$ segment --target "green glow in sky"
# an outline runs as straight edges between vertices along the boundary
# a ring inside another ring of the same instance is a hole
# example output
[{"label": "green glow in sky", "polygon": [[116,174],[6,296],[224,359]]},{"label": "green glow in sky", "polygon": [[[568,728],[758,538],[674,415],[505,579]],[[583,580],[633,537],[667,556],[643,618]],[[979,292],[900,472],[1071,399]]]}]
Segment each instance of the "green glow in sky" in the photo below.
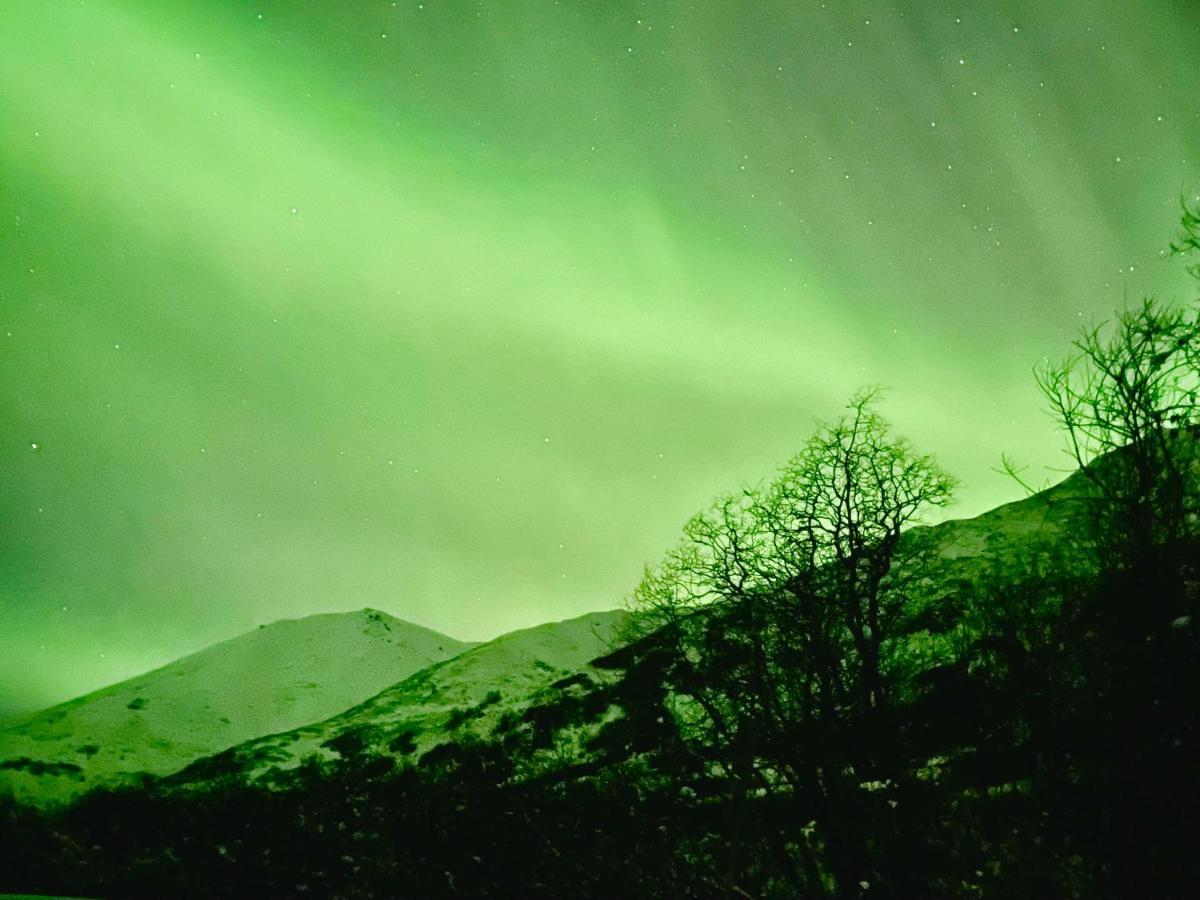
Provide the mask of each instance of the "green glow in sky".
[{"label": "green glow in sky", "polygon": [[523,2],[43,2],[4,0],[0,23],[0,715],[62,700],[276,618],[371,605],[466,640],[617,604],[712,494],[770,474],[859,385],[888,384],[885,414],[964,482],[953,515],[971,515],[1020,493],[993,470],[1003,450],[1041,468],[1066,464],[1028,373],[1043,355],[1060,356],[1077,326],[1147,292],[1183,298],[1195,292],[1178,261],[1164,260],[1181,193],[1200,190],[1200,4],[1028,0],[995,4]]}]

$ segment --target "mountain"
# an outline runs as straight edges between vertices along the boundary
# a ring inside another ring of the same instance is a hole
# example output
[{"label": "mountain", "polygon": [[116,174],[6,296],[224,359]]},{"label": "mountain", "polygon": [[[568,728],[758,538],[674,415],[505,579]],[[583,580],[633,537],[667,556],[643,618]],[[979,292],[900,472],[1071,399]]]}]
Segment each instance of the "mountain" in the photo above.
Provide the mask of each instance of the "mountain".
[{"label": "mountain", "polygon": [[495,730],[499,722],[516,718],[547,688],[580,673],[593,660],[609,652],[615,632],[627,614],[617,609],[511,632],[416,673],[339,715],[283,733],[262,737],[230,749],[212,759],[198,761],[171,781],[198,787],[214,779],[231,775],[250,781],[284,778],[307,758],[333,759],[356,754],[416,756],[435,746],[472,734],[483,736]]},{"label": "mountain", "polygon": [[[155,671],[39,713],[0,730],[0,785],[29,800],[66,799],[96,784],[126,781],[141,774],[172,775],[171,784],[196,788],[228,775],[250,781],[285,780],[307,757],[325,761],[362,754],[416,759],[433,747],[468,737],[497,738],[537,704],[578,703],[581,694],[591,694],[594,717],[610,720],[615,712],[602,700],[610,680],[587,665],[612,650],[611,640],[625,613],[614,610],[512,632],[481,645],[466,644],[372,610],[281,621],[214,646]],[[1095,555],[1080,540],[1079,518],[1091,486],[1078,473],[1051,488],[972,518],[909,529],[901,543],[893,570],[897,579],[915,575],[903,587],[913,602],[934,604],[960,586],[997,579],[1010,583],[1048,563],[1081,572],[1095,568]]]},{"label": "mountain", "polygon": [[[468,739],[500,740],[544,711],[549,718],[570,719],[570,725],[557,729],[560,738],[581,746],[620,715],[610,699],[621,694],[607,674],[587,664],[613,651],[612,638],[625,614],[615,610],[513,632],[415,673],[355,706],[323,720],[253,739],[193,764],[169,780],[174,787],[199,788],[229,776],[242,781],[285,784],[306,758],[326,762],[348,757],[416,760],[434,747]],[[913,603],[933,605],[962,584],[984,584],[994,578],[1010,583],[1047,562],[1086,570],[1094,567],[1094,556],[1079,540],[1079,516],[1087,507],[1079,501],[1091,493],[1088,480],[1078,474],[1031,496],[993,509],[976,517],[909,529],[898,551],[894,571]],[[586,718],[567,711],[585,707],[591,712]]]},{"label": "mountain", "polygon": [[474,646],[369,608],[357,612],[315,615],[293,620],[282,620],[209,647],[163,667],[18,720],[0,730],[0,790],[10,789],[17,798],[40,804],[65,800],[94,786],[138,779],[141,773],[166,776],[196,760],[258,736],[288,730],[347,709],[432,664],[446,660]]}]

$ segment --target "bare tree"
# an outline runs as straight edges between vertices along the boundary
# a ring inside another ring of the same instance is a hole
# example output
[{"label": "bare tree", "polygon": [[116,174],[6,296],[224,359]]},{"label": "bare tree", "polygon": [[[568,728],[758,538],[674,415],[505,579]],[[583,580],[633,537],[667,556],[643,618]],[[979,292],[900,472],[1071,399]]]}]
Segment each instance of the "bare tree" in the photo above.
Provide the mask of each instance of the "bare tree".
[{"label": "bare tree", "polygon": [[864,708],[878,708],[886,702],[886,689],[881,670],[881,647],[891,633],[904,604],[903,596],[882,591],[902,532],[924,509],[948,504],[955,482],[926,455],[917,454],[906,440],[891,437],[887,423],[873,410],[878,390],[857,392],[848,403],[849,415],[819,431],[787,465],[765,496],[764,515],[776,558],[791,560],[796,572],[790,594],[822,597],[835,606],[839,626],[844,627],[852,641],[858,676],[859,701]]},{"label": "bare tree", "polygon": [[[1190,206],[1186,198],[1181,198],[1181,226],[1178,235],[1169,245],[1172,255],[1180,255],[1200,252],[1200,196],[1196,196],[1196,205]],[[1195,278],[1200,279],[1200,262],[1187,267],[1187,271]]]},{"label": "bare tree", "polygon": [[895,437],[874,408],[878,390],[855,393],[842,419],[821,427],[769,484],[722,497],[685,525],[683,542],[647,573],[630,600],[634,636],[652,634],[673,661],[666,676],[680,701],[680,724],[685,737],[730,780],[735,816],[750,785],[767,791],[784,785],[793,796],[803,797],[822,822],[828,860],[835,873],[839,896],[854,896],[858,889],[852,836],[852,793],[877,754],[864,740],[855,751],[851,725],[878,722],[890,694],[884,653],[902,610],[903,598],[886,586],[901,531],[927,509],[948,503],[955,482],[927,456],[916,453],[907,441]]},{"label": "bare tree", "polygon": [[1167,546],[1182,537],[1193,510],[1195,443],[1192,432],[1197,422],[1197,351],[1200,347],[1200,320],[1193,314],[1148,298],[1139,307],[1124,311],[1111,323],[1084,328],[1074,343],[1075,353],[1061,362],[1049,362],[1035,370],[1036,383],[1066,436],[1068,453],[1095,490],[1104,550],[1125,566],[1152,558],[1156,547]]}]

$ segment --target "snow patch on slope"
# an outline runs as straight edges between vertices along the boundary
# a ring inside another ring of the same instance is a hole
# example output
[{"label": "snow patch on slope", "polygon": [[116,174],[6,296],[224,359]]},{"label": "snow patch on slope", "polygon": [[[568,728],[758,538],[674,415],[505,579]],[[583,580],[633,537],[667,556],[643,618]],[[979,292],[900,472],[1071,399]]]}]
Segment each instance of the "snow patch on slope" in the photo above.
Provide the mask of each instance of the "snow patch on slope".
[{"label": "snow patch on slope", "polygon": [[163,776],[202,758],[255,737],[319,721],[356,704],[429,665],[452,657],[474,646],[372,609],[357,612],[315,615],[295,620],[282,620],[212,646],[163,667],[8,724],[0,733],[0,786],[26,802],[49,803],[63,801],[98,784],[136,780],[140,772]]},{"label": "snow patch on slope", "polygon": [[279,734],[270,735],[231,749],[218,759],[201,761],[178,777],[177,783],[198,785],[214,777],[233,775],[252,781],[271,780],[298,767],[305,758],[336,759],[353,750],[410,758],[466,733],[489,734],[501,717],[521,713],[540,690],[584,668],[590,661],[608,652],[625,612],[614,609],[512,632],[427,668],[390,687],[357,706],[327,720]]}]

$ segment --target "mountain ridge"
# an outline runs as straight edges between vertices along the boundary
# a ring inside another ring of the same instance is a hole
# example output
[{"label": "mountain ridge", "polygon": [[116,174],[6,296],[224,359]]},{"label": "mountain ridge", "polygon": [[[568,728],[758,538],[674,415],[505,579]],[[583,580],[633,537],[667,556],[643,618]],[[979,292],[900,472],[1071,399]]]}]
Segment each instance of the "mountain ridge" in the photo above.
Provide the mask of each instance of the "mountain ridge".
[{"label": "mountain ridge", "polygon": [[194,787],[212,778],[236,773],[252,781],[284,776],[309,757],[334,759],[370,750],[411,756],[469,732],[484,735],[506,716],[517,716],[540,691],[585,669],[591,661],[609,652],[626,611],[614,608],[516,630],[424,668],[357,705],[320,722],[314,722],[292,730],[258,737],[221,753],[218,759],[200,760],[169,780]]},{"label": "mountain ridge", "polygon": [[[612,674],[590,664],[619,652],[613,641],[625,612],[615,610],[511,632],[414,674],[349,710],[285,733],[266,735],[229,749],[217,759],[201,760],[169,779],[173,785],[193,789],[231,775],[247,782],[286,783],[307,757],[325,763],[357,756],[416,760],[437,746],[475,738],[502,740],[530,716],[533,705],[579,704],[586,695],[595,720],[574,722],[561,736],[577,745],[592,739],[600,726],[621,713],[609,702]],[[906,531],[897,554],[894,578],[917,603],[936,605],[945,592],[966,581],[985,579],[998,568],[1016,579],[1066,552],[1070,565],[1085,571],[1093,567],[1092,549],[1078,539],[1079,501],[1093,494],[1085,475],[1075,473],[1054,485],[969,518],[916,526]],[[564,665],[537,672],[537,657],[527,645],[517,653],[526,668],[493,666],[508,644],[535,643],[537,637],[590,619],[602,617],[606,638],[559,660]],[[516,683],[502,684],[495,678],[480,677],[487,672],[517,676]]]},{"label": "mountain ridge", "polygon": [[[556,683],[576,681],[572,690],[598,688],[608,679],[588,664],[610,653],[625,612],[613,609],[512,631],[483,643],[460,642],[368,608],[355,613],[334,613],[284,620],[212,646],[146,674],[62,704],[0,730],[0,786],[12,779],[11,732],[29,729],[54,712],[61,718],[92,700],[193,664],[204,656],[269,628],[279,636],[305,622],[310,629],[357,616],[382,637],[394,628],[441,639],[440,653],[409,669],[392,669],[363,695],[340,697],[342,705],[288,721],[260,720],[254,733],[243,731],[241,739],[175,754],[170,765],[140,766],[138,770],[196,788],[215,778],[235,774],[249,781],[283,779],[307,757],[328,761],[364,753],[412,758],[468,734],[493,737],[513,724],[536,702],[554,702]],[[1053,486],[971,517],[915,526],[904,533],[897,553],[894,579],[907,579],[904,588],[915,600],[935,602],[952,586],[998,573],[1011,578],[1052,556],[1081,571],[1092,568],[1092,549],[1078,539],[1079,503],[1092,492],[1084,474],[1074,473]],[[24,776],[40,766],[51,784],[71,785],[86,739],[78,737],[75,748],[58,746],[59,754],[27,754]],[[130,742],[146,736],[129,729],[119,736]]]}]

